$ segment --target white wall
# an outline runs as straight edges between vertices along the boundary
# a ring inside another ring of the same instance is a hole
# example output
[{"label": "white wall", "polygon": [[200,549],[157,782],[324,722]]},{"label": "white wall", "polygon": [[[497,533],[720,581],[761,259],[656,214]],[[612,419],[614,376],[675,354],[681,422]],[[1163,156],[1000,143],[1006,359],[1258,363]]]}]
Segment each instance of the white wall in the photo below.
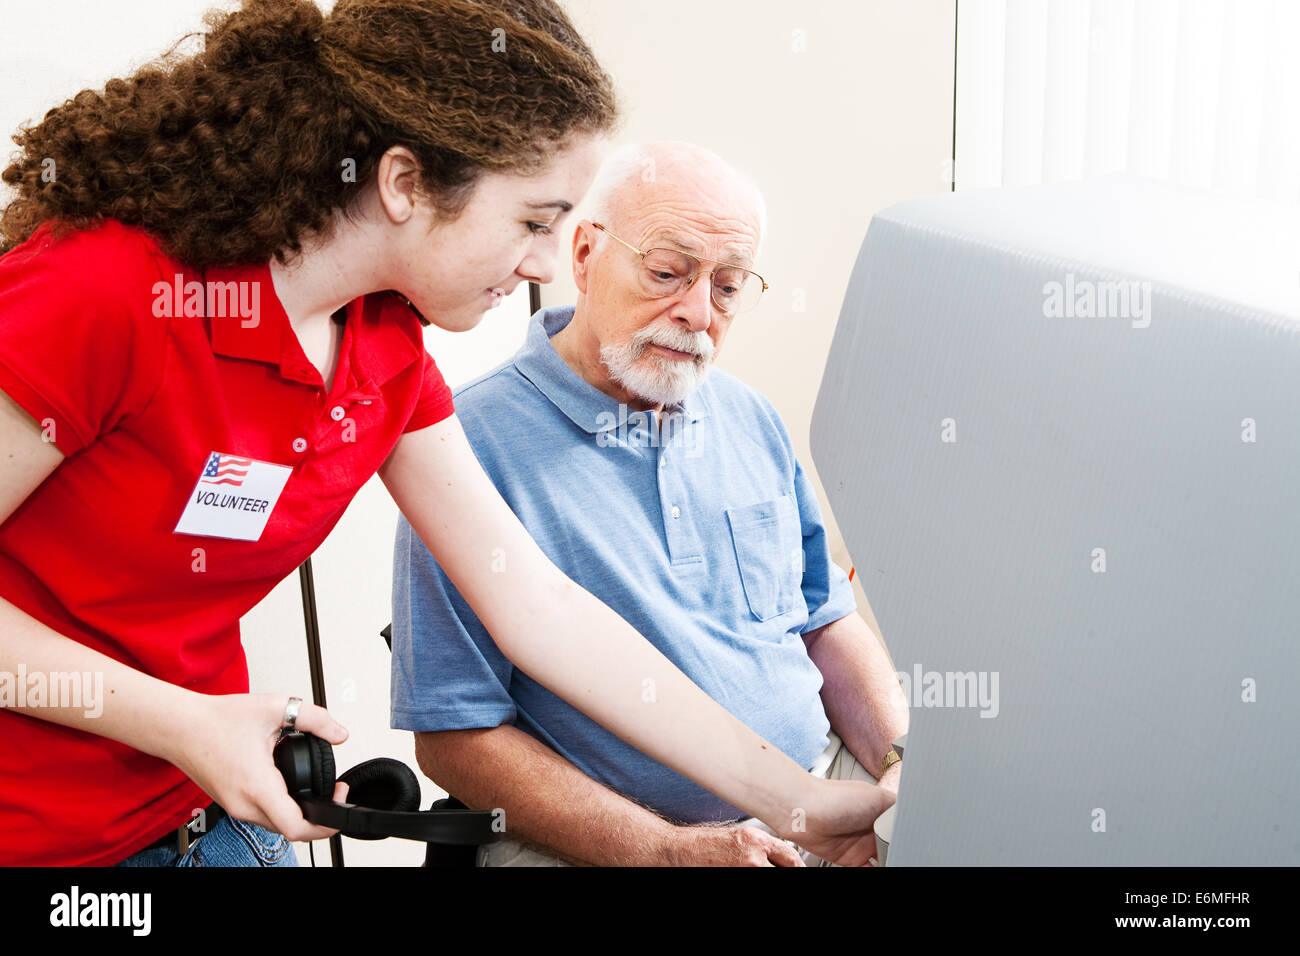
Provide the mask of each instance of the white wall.
[{"label": "white wall", "polygon": [[[772,287],[765,304],[731,330],[719,363],[764,392],[781,412],[807,469],[809,417],[849,273],[872,212],[897,200],[948,188],[951,145],[953,0],[819,0],[813,3],[782,0],[658,0],[567,0],[564,5],[618,86],[627,115],[620,140],[687,139],[708,146],[753,174],[767,195],[770,223],[761,270]],[[313,559],[330,710],[353,734],[336,754],[340,768],[383,754],[414,762],[411,734],[388,729],[389,657],[377,632],[390,618],[391,551],[397,512],[378,479],[371,480]],[[95,87],[160,53],[199,23],[210,0],[131,0],[110,5],[90,0],[48,0],[6,10],[8,30],[0,37],[0,128],[11,130],[85,87]],[[301,601],[294,573],[243,620],[254,691],[309,694]],[[489,314],[480,328],[460,335],[427,329],[427,345],[453,386],[510,355],[522,341],[526,307]],[[409,865],[421,861],[422,846],[391,839],[373,844],[346,840],[348,863]],[[566,265],[542,297],[547,305],[574,300]],[[831,516],[834,557],[849,567]],[[425,779],[423,805],[441,794]]]},{"label": "white wall", "polygon": [[1075,0],[1069,3],[1031,3],[986,0],[960,5],[957,107],[958,189],[990,188],[1070,181],[1119,172],[1243,198],[1300,204],[1300,64],[1293,49],[1300,32],[1300,6],[1292,2],[1180,2],[1176,0]]}]

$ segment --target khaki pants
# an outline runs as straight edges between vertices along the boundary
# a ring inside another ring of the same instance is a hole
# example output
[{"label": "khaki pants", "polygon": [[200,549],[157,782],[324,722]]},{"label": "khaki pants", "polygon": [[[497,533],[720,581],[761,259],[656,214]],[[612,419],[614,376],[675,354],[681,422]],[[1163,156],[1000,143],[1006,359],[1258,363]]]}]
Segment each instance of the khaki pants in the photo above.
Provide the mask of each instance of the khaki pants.
[{"label": "khaki pants", "polygon": [[[571,865],[537,845],[508,838],[496,843],[479,847],[477,866],[539,866],[558,867]],[[833,731],[828,734],[828,746],[809,772],[833,780],[861,780],[875,784],[877,779],[864,769],[837,735]],[[835,866],[806,851],[800,851],[807,866]],[[770,827],[753,817],[727,825],[734,826],[755,826],[773,834]]]}]

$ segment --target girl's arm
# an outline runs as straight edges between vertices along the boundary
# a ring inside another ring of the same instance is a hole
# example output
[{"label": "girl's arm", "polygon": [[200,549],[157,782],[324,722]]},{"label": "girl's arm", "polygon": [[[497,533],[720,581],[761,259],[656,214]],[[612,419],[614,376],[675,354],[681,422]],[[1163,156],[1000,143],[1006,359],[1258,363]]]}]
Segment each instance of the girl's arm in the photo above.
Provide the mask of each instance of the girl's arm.
[{"label": "girl's arm", "polygon": [[565,575],[541,551],[483,471],[455,414],[434,425],[404,434],[379,473],[407,520],[513,664],[624,740],[824,858],[849,863],[863,863],[875,852],[871,828],[876,816],[893,803],[893,795],[863,782],[826,782],[813,776],[715,702],[617,614]]}]

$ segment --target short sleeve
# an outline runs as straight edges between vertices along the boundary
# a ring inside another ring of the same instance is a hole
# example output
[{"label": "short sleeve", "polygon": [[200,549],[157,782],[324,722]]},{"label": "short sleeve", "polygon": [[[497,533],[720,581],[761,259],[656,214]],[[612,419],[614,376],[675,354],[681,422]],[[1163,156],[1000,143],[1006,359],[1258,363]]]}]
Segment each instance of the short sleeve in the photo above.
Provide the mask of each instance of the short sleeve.
[{"label": "short sleeve", "polygon": [[455,411],[451,390],[445,381],[433,358],[426,349],[423,353],[423,373],[420,398],[403,432],[411,432],[437,423],[449,417]]},{"label": "short sleeve", "polygon": [[115,427],[125,417],[146,407],[161,382],[167,338],[167,319],[153,316],[153,289],[162,277],[142,238],[113,221],[54,239],[46,222],[25,242],[0,258],[0,389],[52,434],[51,439],[67,457],[75,454]]},{"label": "short sleeve", "polygon": [[399,517],[394,549],[391,675],[391,727],[415,731],[436,731],[498,726],[515,721],[518,712],[508,690],[514,665],[499,651],[489,634],[404,517]]},{"label": "short sleeve", "polygon": [[804,570],[802,581],[802,590],[809,618],[802,630],[806,633],[838,620],[857,610],[857,602],[847,575],[830,557],[826,531],[815,492],[801,465],[795,460],[795,489],[803,538]]}]

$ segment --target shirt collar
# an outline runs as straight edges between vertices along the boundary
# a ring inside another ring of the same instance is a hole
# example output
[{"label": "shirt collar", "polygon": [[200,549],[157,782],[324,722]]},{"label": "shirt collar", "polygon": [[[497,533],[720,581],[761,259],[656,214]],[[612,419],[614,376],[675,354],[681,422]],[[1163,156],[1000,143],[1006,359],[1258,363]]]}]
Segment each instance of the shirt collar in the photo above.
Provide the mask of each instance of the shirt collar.
[{"label": "shirt collar", "polygon": [[[378,388],[421,357],[424,350],[422,327],[414,312],[397,293],[385,292],[360,297],[347,304],[344,336],[338,373],[348,376],[346,397],[379,398]],[[258,323],[246,328],[241,314],[209,316],[213,353],[277,365],[283,378],[315,385],[319,376],[306,357],[275,291],[268,262],[254,265],[209,268],[197,278],[202,282],[257,282]]]},{"label": "shirt collar", "polygon": [[377,385],[382,385],[420,359],[425,352],[423,326],[414,310],[400,294],[390,291],[365,296],[348,304],[347,322],[353,326],[352,359],[359,381],[371,380]]},{"label": "shirt collar", "polygon": [[[558,353],[550,341],[551,337],[565,327],[573,317],[575,305],[565,305],[541,309],[530,320],[524,345],[513,359],[515,367],[579,427],[592,434],[627,425],[629,415],[649,414],[636,412],[590,384],[573,370]],[[683,414],[685,422],[695,422],[709,417],[709,409],[702,387],[698,387],[677,405],[665,406],[664,413]]]},{"label": "shirt collar", "polygon": [[[288,328],[288,319],[274,290],[268,264],[231,267],[212,267],[201,272],[196,280],[206,284],[248,283],[247,288],[256,289],[257,321],[255,325],[245,325],[246,319],[240,314],[221,314],[231,311],[216,304],[214,296],[205,313],[208,317],[213,352],[226,356],[280,364],[284,350],[284,333]],[[239,306],[237,290],[230,300],[232,305]],[[246,298],[244,304],[253,305]]]}]

